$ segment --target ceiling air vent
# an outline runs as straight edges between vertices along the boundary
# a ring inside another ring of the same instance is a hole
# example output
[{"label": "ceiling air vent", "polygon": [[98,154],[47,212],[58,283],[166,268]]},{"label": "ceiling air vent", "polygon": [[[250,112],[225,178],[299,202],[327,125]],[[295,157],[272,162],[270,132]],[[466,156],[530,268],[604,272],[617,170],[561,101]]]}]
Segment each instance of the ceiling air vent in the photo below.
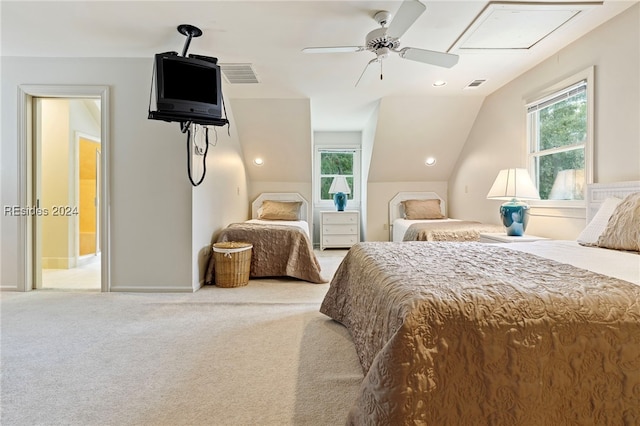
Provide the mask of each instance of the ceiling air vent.
[{"label": "ceiling air vent", "polygon": [[476,79],[469,83],[465,88],[466,89],[474,89],[486,82],[486,79]]},{"label": "ceiling air vent", "polygon": [[233,84],[248,84],[259,83],[258,78],[253,69],[252,64],[234,63],[228,64],[220,64],[221,69],[224,76],[228,83]]}]

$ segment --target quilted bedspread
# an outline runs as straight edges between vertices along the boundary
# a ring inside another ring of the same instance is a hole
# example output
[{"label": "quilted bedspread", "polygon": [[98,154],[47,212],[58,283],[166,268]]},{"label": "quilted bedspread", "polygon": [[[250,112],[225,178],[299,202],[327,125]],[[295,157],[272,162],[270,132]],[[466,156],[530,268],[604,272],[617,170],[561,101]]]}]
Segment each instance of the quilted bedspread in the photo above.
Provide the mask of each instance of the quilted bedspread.
[{"label": "quilted bedspread", "polygon": [[474,221],[449,221],[445,222],[438,222],[416,223],[412,224],[405,233],[402,241],[455,241],[459,242],[472,241],[479,241],[481,232],[497,233],[505,231],[502,226],[492,225]]},{"label": "quilted bedspread", "polygon": [[351,248],[335,275],[320,311],[344,325],[350,332],[365,376],[357,399],[349,415],[349,424],[392,425],[622,425],[640,424],[640,286],[526,253],[488,244],[448,242],[440,243],[424,242],[372,243],[359,243]]},{"label": "quilted bedspread", "polygon": [[[309,238],[303,230],[295,226],[243,223],[235,223],[222,230],[216,242],[234,241],[239,242],[247,242],[253,244],[250,273],[250,277],[274,277],[287,276],[307,281],[313,283],[326,283],[328,280],[322,276],[320,265],[315,255]],[[212,255],[205,278],[205,283],[209,284],[213,282],[215,263]]]}]

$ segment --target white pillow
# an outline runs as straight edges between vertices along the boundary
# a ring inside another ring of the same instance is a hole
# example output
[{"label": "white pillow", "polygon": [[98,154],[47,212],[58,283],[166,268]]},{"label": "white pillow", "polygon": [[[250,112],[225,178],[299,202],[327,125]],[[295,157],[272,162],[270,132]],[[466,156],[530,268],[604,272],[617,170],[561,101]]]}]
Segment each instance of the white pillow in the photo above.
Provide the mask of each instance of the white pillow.
[{"label": "white pillow", "polygon": [[598,239],[605,229],[610,218],[618,205],[623,199],[612,197],[606,199],[601,205],[599,209],[593,218],[577,238],[577,242],[584,245],[594,245],[597,243]]}]

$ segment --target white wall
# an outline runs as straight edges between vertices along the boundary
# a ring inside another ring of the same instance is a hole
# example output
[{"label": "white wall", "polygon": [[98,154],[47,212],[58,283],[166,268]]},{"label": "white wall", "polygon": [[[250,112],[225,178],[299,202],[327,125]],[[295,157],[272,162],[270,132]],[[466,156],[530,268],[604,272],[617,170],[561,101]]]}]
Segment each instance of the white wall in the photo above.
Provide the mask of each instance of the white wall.
[{"label": "white wall", "polygon": [[[368,206],[368,197],[369,189],[368,184],[371,161],[375,140],[375,134],[377,125],[379,109],[379,104],[377,104],[370,118],[362,132],[362,153],[361,160],[362,166],[361,170],[362,176],[362,193],[361,206]],[[369,219],[368,216],[368,208],[363,208],[361,212],[361,238],[364,242],[368,240],[367,228]]]},{"label": "white wall", "polygon": [[[205,179],[200,185],[192,189],[192,249],[195,256],[193,264],[193,289],[197,291],[203,284],[204,276],[211,254],[211,246],[220,231],[230,223],[237,222],[244,219],[248,206],[248,192],[244,161],[238,139],[234,116],[230,108],[227,108],[228,119],[231,123],[230,127],[211,128],[209,137],[210,143],[215,145],[210,147],[207,155]],[[201,176],[198,166],[194,172],[194,181]],[[201,164],[201,157],[194,156],[194,161]]]},{"label": "white wall", "polygon": [[[478,220],[499,224],[498,211],[500,203],[486,199],[486,195],[499,170],[508,167],[525,167],[526,149],[524,99],[531,94],[591,66],[595,66],[595,101],[594,182],[607,182],[640,180],[640,6],[637,4],[557,53],[487,97],[483,104],[449,181],[450,212],[453,217]],[[584,210],[562,211],[533,208],[528,233],[560,239],[575,239],[585,224]]]},{"label": "white wall", "polygon": [[[210,211],[225,211],[225,215],[216,216],[203,221],[199,213],[194,213],[193,191],[186,174],[185,136],[179,131],[179,124],[148,120],[147,115],[152,67],[152,58],[32,58],[2,57],[2,147],[2,205],[14,205],[18,202],[17,131],[17,89],[20,84],[106,85],[110,87],[110,132],[111,154],[110,171],[111,179],[110,208],[111,230],[111,291],[192,291],[199,278],[194,276],[200,253],[197,249],[203,241],[193,242],[193,234],[199,232],[210,238],[214,230],[225,225],[240,210],[246,210],[245,202],[231,208],[223,203],[231,196],[225,191],[213,186],[210,193],[197,194],[196,209],[208,203]],[[18,288],[18,267],[15,252],[17,244],[17,219],[2,215],[1,287]],[[228,144],[228,148],[219,148],[230,159],[224,164],[236,164],[225,178],[234,192],[239,185],[241,194],[246,194],[246,181],[237,138],[234,131],[228,141],[220,138],[219,147]],[[215,180],[215,172],[206,178]],[[215,155],[217,149],[210,149],[211,155]],[[212,165],[218,161],[211,157]]]},{"label": "white wall", "polygon": [[69,101],[70,115],[70,126],[72,133],[71,137],[75,138],[75,132],[80,132],[94,137],[100,139],[100,125],[99,120],[100,118],[98,108],[94,104],[97,117],[88,109],[94,101],[92,100],[78,99],[73,99]]}]

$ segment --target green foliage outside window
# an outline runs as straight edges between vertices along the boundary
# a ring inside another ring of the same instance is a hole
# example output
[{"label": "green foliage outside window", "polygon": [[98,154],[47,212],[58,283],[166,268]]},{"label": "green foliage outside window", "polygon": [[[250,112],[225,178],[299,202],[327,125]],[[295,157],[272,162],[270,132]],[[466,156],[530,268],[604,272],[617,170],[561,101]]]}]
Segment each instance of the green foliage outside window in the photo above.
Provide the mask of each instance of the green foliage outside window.
[{"label": "green foliage outside window", "polygon": [[354,195],[354,179],[353,175],[354,171],[354,155],[353,151],[327,151],[321,153],[320,177],[321,181],[320,196],[320,200],[333,200],[333,194],[329,194],[329,190],[331,186],[334,177],[338,175],[344,175],[352,192],[348,195],[348,199],[353,199]]},{"label": "green foliage outside window", "polygon": [[543,150],[579,144],[583,144],[587,136],[587,118],[586,109],[587,103],[586,92],[582,92],[567,99],[549,106],[539,111],[540,127],[540,149]]},{"label": "green foliage outside window", "polygon": [[[585,146],[587,135],[587,98],[586,91],[584,90],[574,95],[533,112],[532,122],[537,126],[537,147],[535,143],[533,152],[537,152],[536,161],[536,172],[539,192],[541,199],[548,199],[555,180],[559,172],[563,170],[579,170],[584,177],[585,161]],[[575,199],[582,199],[582,191],[574,191],[578,194]]]}]

